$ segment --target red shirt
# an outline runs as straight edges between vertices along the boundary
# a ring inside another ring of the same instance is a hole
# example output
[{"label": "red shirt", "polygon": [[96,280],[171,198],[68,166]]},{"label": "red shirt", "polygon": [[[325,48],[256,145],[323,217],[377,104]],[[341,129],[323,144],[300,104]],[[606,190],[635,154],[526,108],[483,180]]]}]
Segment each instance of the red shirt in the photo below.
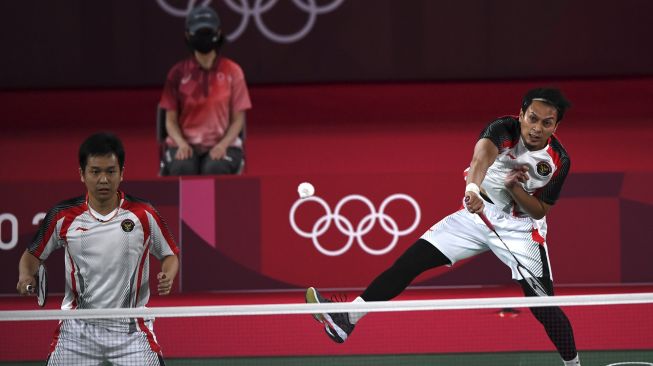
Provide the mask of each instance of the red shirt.
[{"label": "red shirt", "polygon": [[[230,116],[232,112],[244,111],[251,108],[251,103],[247,87],[242,69],[234,62],[227,58],[218,56],[217,62],[208,70],[203,69],[193,56],[174,65],[168,74],[160,102],[160,108],[177,111],[179,124],[182,134],[188,143],[203,150],[208,150],[214,146],[222,139],[230,123]],[[241,147],[242,141],[237,137],[230,146]],[[166,143],[170,146],[177,146],[169,136]]]}]

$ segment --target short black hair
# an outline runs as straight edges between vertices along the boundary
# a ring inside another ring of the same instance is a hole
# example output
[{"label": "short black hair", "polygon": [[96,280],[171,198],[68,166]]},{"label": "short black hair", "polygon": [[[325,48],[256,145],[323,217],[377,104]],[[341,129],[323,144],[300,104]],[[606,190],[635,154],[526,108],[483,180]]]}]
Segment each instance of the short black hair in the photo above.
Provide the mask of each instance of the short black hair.
[{"label": "short black hair", "polygon": [[562,120],[567,109],[571,107],[571,103],[565,97],[559,89],[555,88],[536,88],[528,91],[523,98],[522,103],[522,112],[525,112],[527,108],[531,105],[533,100],[539,100],[556,108],[557,112],[557,123]]},{"label": "short black hair", "polygon": [[124,166],[125,154],[122,142],[118,137],[111,133],[107,132],[100,132],[92,135],[85,139],[83,143],[80,146],[78,155],[80,168],[84,171],[86,167],[89,156],[102,156],[115,154],[119,163],[120,170],[122,170]]}]

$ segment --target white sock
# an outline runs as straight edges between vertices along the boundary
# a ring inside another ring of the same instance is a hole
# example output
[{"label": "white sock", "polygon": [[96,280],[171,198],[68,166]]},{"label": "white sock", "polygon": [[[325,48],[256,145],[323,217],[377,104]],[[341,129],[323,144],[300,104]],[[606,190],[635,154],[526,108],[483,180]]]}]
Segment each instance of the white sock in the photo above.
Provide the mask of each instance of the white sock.
[{"label": "white sock", "polygon": [[577,354],[575,358],[571,360],[567,361],[564,361],[563,359],[564,365],[565,366],[580,366],[581,364],[580,365],[579,355]]},{"label": "white sock", "polygon": [[[351,324],[356,324],[361,318],[367,314],[366,312],[351,312],[347,315],[349,315],[349,320]],[[362,302],[366,302],[359,296],[353,302],[353,303]]]}]

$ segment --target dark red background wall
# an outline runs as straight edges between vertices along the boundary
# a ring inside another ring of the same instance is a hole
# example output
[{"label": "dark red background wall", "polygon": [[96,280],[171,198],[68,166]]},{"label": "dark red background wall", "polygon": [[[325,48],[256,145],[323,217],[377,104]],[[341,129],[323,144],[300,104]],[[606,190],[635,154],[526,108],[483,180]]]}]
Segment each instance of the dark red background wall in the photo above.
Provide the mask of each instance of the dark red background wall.
[{"label": "dark red background wall", "polygon": [[[649,190],[641,187],[653,176],[653,126],[648,110],[653,98],[653,78],[562,80],[486,82],[300,85],[294,86],[256,86],[251,89],[255,108],[248,114],[247,171],[243,177],[219,177],[215,184],[215,249],[209,248],[193,230],[181,223],[176,234],[182,236],[188,268],[198,268],[214,276],[215,289],[301,287],[309,278],[335,287],[360,287],[397,255],[392,253],[372,260],[353,249],[350,257],[334,261],[352,269],[352,260],[367,266],[354,266],[357,274],[340,278],[319,278],[292,258],[299,248],[310,248],[310,242],[288,231],[287,211],[295,198],[296,183],[305,180],[315,182],[319,193],[333,204],[345,194],[370,194],[377,206],[388,194],[406,191],[420,200],[424,214],[418,231],[400,240],[397,250],[407,247],[428,226],[458,206],[462,187],[462,170],[467,166],[477,134],[486,122],[500,115],[517,113],[522,92],[540,84],[562,87],[574,104],[557,132],[572,157],[572,171],[560,201],[550,213],[553,270],[559,283],[640,283],[653,281],[653,275],[646,259],[652,256],[647,221],[653,200]],[[154,118],[158,89],[19,91],[0,93],[7,107],[0,137],[0,167],[5,197],[0,213],[17,204],[27,210],[26,222],[36,208],[43,209],[83,188],[77,177],[76,149],[83,137],[97,130],[113,130],[124,139],[127,151],[125,188],[160,205],[171,222],[179,217],[177,178],[158,178]],[[437,273],[421,278],[421,284],[456,285],[475,283],[502,283],[510,279],[493,258],[480,258],[478,262],[446,274]],[[19,252],[30,238],[25,235],[7,263],[5,279],[13,278]],[[245,278],[240,264],[251,270],[241,284],[229,280],[236,269]],[[191,281],[187,289],[205,290],[207,281]],[[240,242],[242,247],[227,252],[219,245]],[[202,279],[205,273],[196,271],[186,279]],[[3,241],[9,231],[5,223],[2,228]],[[295,266],[280,269],[286,259]]]},{"label": "dark red background wall", "polygon": [[[440,1],[349,0],[281,1],[254,12],[255,1],[232,1],[240,5],[245,4],[260,20],[233,9],[223,0],[208,1],[222,15],[224,34],[232,34],[244,25],[242,34],[227,45],[223,51],[242,65],[249,81],[255,83],[288,83],[362,81],[414,81],[578,77],[651,75],[653,71],[653,50],[648,45],[653,35],[653,3],[647,0],[575,1],[556,0],[541,2],[515,0],[493,1],[480,0]],[[0,88],[159,86],[173,63],[188,54],[183,38],[184,16],[173,16],[163,11],[160,2],[183,11],[191,1],[178,0],[100,1],[65,0],[56,2],[0,1],[0,41],[3,71],[0,75]],[[264,36],[262,28],[287,36],[296,33],[309,23],[305,38],[291,43],[277,43]],[[322,9],[337,5],[331,12],[312,12],[300,9],[295,3],[314,3]]]}]

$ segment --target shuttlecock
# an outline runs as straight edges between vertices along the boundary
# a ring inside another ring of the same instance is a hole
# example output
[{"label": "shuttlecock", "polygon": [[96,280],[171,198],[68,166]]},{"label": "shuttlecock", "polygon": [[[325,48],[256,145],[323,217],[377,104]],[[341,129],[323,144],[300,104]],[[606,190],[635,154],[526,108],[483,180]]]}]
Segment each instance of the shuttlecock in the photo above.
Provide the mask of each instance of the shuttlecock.
[{"label": "shuttlecock", "polygon": [[306,198],[312,196],[315,192],[314,186],[311,183],[305,182],[299,184],[297,190],[300,197],[301,198]]}]

